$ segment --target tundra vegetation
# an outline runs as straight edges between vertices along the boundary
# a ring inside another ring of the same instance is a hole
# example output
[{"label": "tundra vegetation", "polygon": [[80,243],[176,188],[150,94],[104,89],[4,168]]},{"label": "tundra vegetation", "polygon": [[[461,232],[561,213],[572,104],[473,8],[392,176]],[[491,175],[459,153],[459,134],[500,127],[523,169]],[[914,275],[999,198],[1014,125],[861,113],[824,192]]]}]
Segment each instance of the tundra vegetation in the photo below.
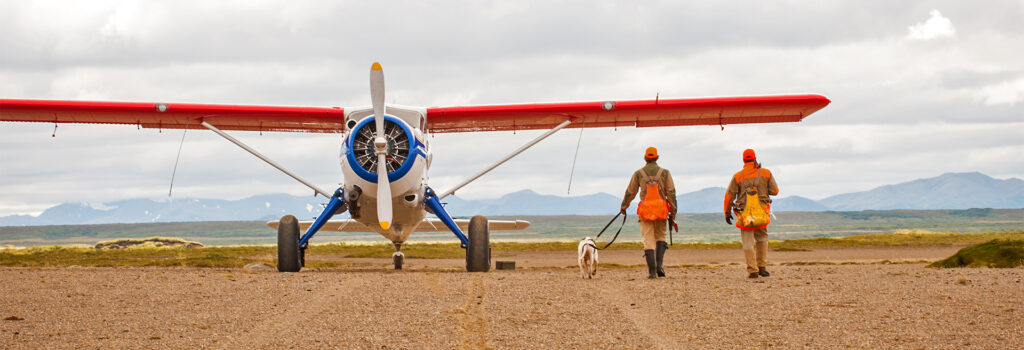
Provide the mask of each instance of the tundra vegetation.
[{"label": "tundra vegetation", "polygon": [[[243,245],[239,246],[218,246],[195,248],[173,247],[141,247],[122,249],[99,249],[89,246],[48,246],[0,250],[0,266],[19,267],[75,266],[111,267],[116,266],[161,266],[238,268],[253,263],[261,263],[271,266],[276,266],[276,247],[271,245]],[[828,238],[809,238],[770,242],[773,249],[784,249],[801,250],[836,247],[946,246],[967,245],[997,240],[1001,242],[1024,242],[1024,231],[979,233],[934,233],[918,231],[903,231],[892,233],[859,235]],[[351,266],[355,264],[337,258],[390,258],[394,250],[390,243],[363,244],[359,243],[328,243],[312,245],[307,253],[305,266],[312,268]],[[407,256],[423,259],[456,259],[464,257],[464,250],[456,243],[408,243],[402,247]],[[558,241],[554,242],[493,242],[492,247],[495,257],[518,251],[576,251],[578,241]],[[682,243],[674,245],[672,249],[739,249],[740,242],[714,242],[710,243]],[[610,246],[612,250],[639,250],[643,244],[639,242],[622,242]],[[1003,254],[1001,248],[995,248],[996,254]]]},{"label": "tundra vegetation", "polygon": [[930,267],[947,268],[958,267],[983,267],[1010,268],[1024,265],[1024,240],[1018,239],[993,239],[993,240],[965,247],[949,258],[937,261],[927,266]]},{"label": "tundra vegetation", "polygon": [[[779,212],[771,227],[770,234],[776,240],[845,236],[892,232],[900,230],[924,230],[936,232],[983,232],[1014,231],[1024,229],[1024,209],[969,209],[965,210],[903,210],[840,212]],[[49,226],[14,226],[0,227],[0,245],[27,246],[40,246],[60,244],[94,244],[98,241],[122,238],[137,238],[154,236],[177,237],[202,243],[207,246],[276,244],[276,232],[261,221],[243,221],[239,222],[186,222]],[[587,236],[594,237],[612,216],[604,216],[547,216],[489,217],[493,219],[515,219],[531,221],[531,227],[522,231],[491,231],[491,241],[575,241]],[[739,235],[736,228],[723,222],[722,214],[684,214],[676,218],[681,230],[673,234],[675,243],[739,241]],[[312,243],[345,241],[349,242],[358,241],[378,243],[384,241],[377,233],[348,233],[320,232]],[[410,242],[454,242],[456,238],[449,232],[414,233]],[[639,226],[631,212],[617,242],[640,241]],[[616,222],[601,239],[607,241],[620,223]]]}]

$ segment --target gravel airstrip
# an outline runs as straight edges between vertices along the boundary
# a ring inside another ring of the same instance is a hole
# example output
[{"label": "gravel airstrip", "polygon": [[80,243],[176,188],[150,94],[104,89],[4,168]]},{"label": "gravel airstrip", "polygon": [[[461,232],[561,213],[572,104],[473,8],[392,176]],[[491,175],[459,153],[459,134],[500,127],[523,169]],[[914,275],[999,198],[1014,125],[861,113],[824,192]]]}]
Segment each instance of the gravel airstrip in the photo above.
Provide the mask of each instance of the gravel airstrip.
[{"label": "gravel airstrip", "polygon": [[[581,280],[573,252],[538,252],[513,254],[495,259],[517,261],[518,270],[471,274],[459,271],[459,259],[437,260],[408,259],[406,271],[389,270],[390,259],[359,259],[349,267],[282,273],[266,269],[121,268],[0,268],[0,348],[23,349],[54,348],[388,348],[618,348],[973,348],[996,349],[1024,348],[1024,269],[932,269],[893,257],[933,260],[950,255],[956,248],[894,248],[827,249],[810,252],[773,252],[772,277],[747,280],[737,250],[669,250],[669,278],[648,281],[638,267],[602,268],[594,279]],[[609,251],[601,261],[624,265],[640,264],[639,252]]]}]

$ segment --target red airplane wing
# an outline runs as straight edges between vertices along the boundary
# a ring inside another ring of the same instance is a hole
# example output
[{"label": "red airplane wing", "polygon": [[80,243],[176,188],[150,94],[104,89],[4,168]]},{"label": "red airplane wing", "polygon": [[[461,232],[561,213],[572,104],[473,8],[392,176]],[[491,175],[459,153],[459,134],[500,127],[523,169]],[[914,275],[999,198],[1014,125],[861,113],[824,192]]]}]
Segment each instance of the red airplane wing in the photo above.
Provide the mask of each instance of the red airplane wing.
[{"label": "red airplane wing", "polygon": [[[430,133],[549,129],[570,118],[575,122],[568,127],[647,127],[693,125],[718,125],[752,123],[797,122],[831,102],[821,95],[784,95],[772,96],[585,102],[450,107],[427,108],[428,128]],[[200,119],[224,130],[310,132],[340,133],[344,131],[343,108],[308,107],[250,106],[162,103],[64,101],[45,100],[0,100],[0,121],[115,124],[123,124],[162,129],[201,128]]]},{"label": "red airplane wing", "polygon": [[830,100],[820,94],[794,95],[646,100],[555,103],[427,108],[428,131],[437,133],[537,129],[550,129],[570,118],[574,120],[570,127],[646,127],[700,125],[719,125],[753,123],[797,122],[829,104]]},{"label": "red airplane wing", "polygon": [[180,129],[187,127],[191,129],[201,129],[200,120],[204,120],[222,130],[273,131],[340,133],[344,131],[342,108],[217,105],[166,103],[57,101],[51,100],[0,100],[0,121],[67,123],[120,124],[136,125],[147,128]]}]

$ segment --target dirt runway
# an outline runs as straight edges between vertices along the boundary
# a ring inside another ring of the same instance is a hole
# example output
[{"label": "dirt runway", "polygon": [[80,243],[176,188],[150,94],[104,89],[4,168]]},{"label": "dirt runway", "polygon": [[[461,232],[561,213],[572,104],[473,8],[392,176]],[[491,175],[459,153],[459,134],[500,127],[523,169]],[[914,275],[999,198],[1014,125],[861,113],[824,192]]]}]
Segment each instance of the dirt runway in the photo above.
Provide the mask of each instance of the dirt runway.
[{"label": "dirt runway", "polygon": [[48,348],[452,348],[769,348],[1020,348],[1024,342],[1024,269],[928,269],[919,264],[771,266],[772,277],[748,280],[741,266],[671,267],[666,279],[646,280],[638,268],[601,269],[594,280],[582,280],[577,269],[568,268],[562,252],[548,258],[555,267],[534,267],[472,274],[432,265],[409,260],[412,270],[389,271],[383,258],[367,266],[284,274],[266,270],[157,268],[0,268],[0,316],[24,319],[0,321],[0,348],[25,349]]}]

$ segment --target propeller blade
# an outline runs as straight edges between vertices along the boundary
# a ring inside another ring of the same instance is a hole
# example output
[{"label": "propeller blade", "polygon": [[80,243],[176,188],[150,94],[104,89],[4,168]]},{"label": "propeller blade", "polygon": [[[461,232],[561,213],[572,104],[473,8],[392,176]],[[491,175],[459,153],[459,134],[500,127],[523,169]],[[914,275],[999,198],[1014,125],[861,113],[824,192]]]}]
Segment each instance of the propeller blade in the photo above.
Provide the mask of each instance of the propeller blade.
[{"label": "propeller blade", "polygon": [[374,62],[371,68],[370,77],[370,85],[372,105],[375,117],[376,133],[376,137],[383,137],[384,133],[383,129],[384,125],[384,117],[386,112],[385,105],[385,90],[384,77],[381,65],[377,62]]},{"label": "propeller blade", "polygon": [[378,158],[377,167],[377,203],[378,221],[382,229],[386,230],[390,228],[393,214],[392,209],[391,191],[386,162],[388,147],[384,132],[385,102],[385,88],[382,67],[378,62],[374,62],[371,68],[370,77],[370,86],[376,133],[374,142],[375,146],[375,152]]},{"label": "propeller blade", "polygon": [[378,154],[378,161],[377,201],[377,207],[378,221],[382,229],[388,230],[392,221],[392,202],[390,184],[387,173],[386,158],[386,154]]}]

